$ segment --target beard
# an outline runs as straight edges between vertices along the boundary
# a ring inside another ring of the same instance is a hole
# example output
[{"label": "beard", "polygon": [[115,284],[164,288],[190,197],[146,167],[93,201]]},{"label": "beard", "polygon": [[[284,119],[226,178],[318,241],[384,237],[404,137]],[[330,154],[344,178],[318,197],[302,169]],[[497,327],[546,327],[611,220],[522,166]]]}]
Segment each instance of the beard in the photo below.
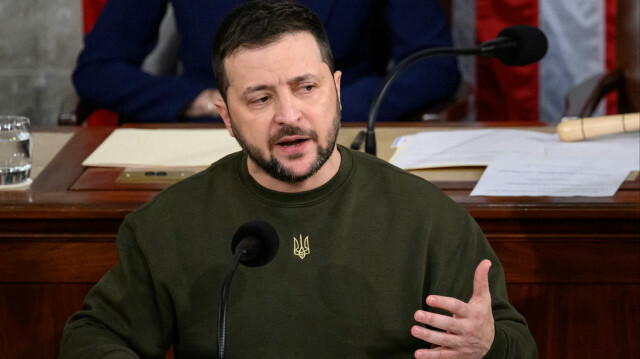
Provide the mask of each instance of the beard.
[{"label": "beard", "polygon": [[[271,154],[271,150],[282,137],[296,135],[301,135],[307,137],[313,141],[318,142],[318,136],[315,131],[294,126],[284,126],[276,133],[269,138],[268,145],[270,156],[269,158],[263,156],[259,148],[253,145],[249,144],[235,126],[233,121],[230,117],[230,122],[232,129],[237,141],[241,147],[254,162],[263,170],[273,178],[280,181],[288,183],[298,183],[307,179],[316,173],[326,162],[332,154],[336,144],[341,121],[340,106],[338,99],[335,114],[330,128],[327,134],[327,144],[324,148],[318,143],[316,156],[305,173],[300,174],[296,174]],[[293,155],[290,159],[296,159],[297,155]]]}]

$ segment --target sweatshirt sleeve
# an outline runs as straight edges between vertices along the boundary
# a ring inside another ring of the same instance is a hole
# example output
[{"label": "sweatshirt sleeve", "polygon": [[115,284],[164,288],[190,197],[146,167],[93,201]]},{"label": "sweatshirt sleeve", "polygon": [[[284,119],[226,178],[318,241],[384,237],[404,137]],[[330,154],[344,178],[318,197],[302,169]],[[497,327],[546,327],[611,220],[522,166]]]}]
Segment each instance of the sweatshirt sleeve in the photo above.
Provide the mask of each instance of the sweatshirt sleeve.
[{"label": "sweatshirt sleeve", "polygon": [[[446,229],[436,232],[442,237],[433,241],[430,245],[428,285],[431,294],[442,295],[457,298],[467,303],[473,294],[473,280],[476,267],[483,259],[489,259],[492,263],[489,273],[489,280],[495,329],[494,340],[490,349],[484,358],[517,358],[522,359],[537,358],[537,349],[534,339],[529,330],[525,318],[508,302],[504,270],[499,260],[491,248],[480,228],[467,212],[463,209],[457,214],[445,213],[446,218],[441,221]],[[442,314],[451,315],[450,313],[434,308],[424,308]]]},{"label": "sweatshirt sleeve", "polygon": [[152,272],[148,265],[143,252],[138,245],[132,228],[126,222],[121,226],[118,236],[117,245],[119,261],[96,285],[88,294],[80,311],[72,315],[65,325],[59,359],[84,358],[163,358],[171,344],[172,317],[170,306],[166,304],[168,300],[154,284]]},{"label": "sweatshirt sleeve", "polygon": [[109,0],[103,9],[93,29],[85,36],[84,47],[79,56],[73,75],[73,82],[80,97],[118,113],[147,122],[174,122],[178,114],[187,106],[205,89],[213,86],[213,78],[209,84],[178,77],[149,75],[141,70],[141,65],[144,59],[152,50],[156,43],[160,24],[166,11],[167,0]]},{"label": "sweatshirt sleeve", "polygon": [[[455,57],[437,57],[419,61],[406,69],[393,83],[384,97],[379,110],[378,121],[391,121],[402,120],[403,116],[416,111],[434,101],[446,99],[454,94],[459,85],[460,75]],[[386,14],[391,34],[391,47],[393,64],[397,64],[413,53],[424,48],[451,47],[452,43],[448,22],[438,0],[394,0],[386,2]],[[383,82],[383,77],[372,75],[355,80],[352,84],[341,89],[343,107],[342,114],[343,121],[366,121],[373,99]]]}]

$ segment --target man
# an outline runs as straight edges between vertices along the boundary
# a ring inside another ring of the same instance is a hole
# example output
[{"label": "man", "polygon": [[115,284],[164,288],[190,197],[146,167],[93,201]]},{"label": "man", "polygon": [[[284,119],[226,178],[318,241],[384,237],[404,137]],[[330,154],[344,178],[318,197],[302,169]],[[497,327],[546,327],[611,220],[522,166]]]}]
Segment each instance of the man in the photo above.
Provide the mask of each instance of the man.
[{"label": "man", "polygon": [[[122,120],[129,122],[219,121],[211,99],[219,96],[211,69],[211,40],[225,15],[244,0],[108,0],[93,29],[84,39],[84,48],[78,58],[78,63],[73,75],[73,81],[80,98],[120,114]],[[325,25],[333,50],[336,63],[344,73],[343,84],[344,121],[365,121],[374,96],[383,79],[385,68],[389,62],[397,63],[419,49],[430,47],[451,47],[451,39],[448,22],[438,0],[299,0],[314,11]],[[455,93],[460,79],[456,59],[452,57],[438,57],[415,64],[394,83],[392,90],[380,106],[379,121],[401,120],[408,113],[415,113],[431,103],[449,98]],[[180,41],[179,58],[182,71],[174,76],[151,75],[142,71],[140,65],[155,45],[159,26],[169,3],[171,4]],[[434,86],[424,87],[425,82]]]},{"label": "man", "polygon": [[247,221],[262,220],[272,224],[280,236],[280,251],[273,261],[260,268],[241,268],[233,279],[227,323],[226,353],[233,358],[433,358],[535,358],[536,346],[523,318],[507,302],[503,270],[493,252],[468,213],[427,182],[368,155],[335,145],[340,122],[340,71],[335,71],[328,41],[318,18],[309,9],[289,0],[245,2],[225,19],[214,43],[214,71],[219,80],[222,100],[215,103],[230,133],[241,145],[244,151],[227,156],[204,171],[171,187],[125,219],[118,236],[119,263],[89,292],[82,310],[71,317],[65,329],[61,352],[63,358],[162,357],[172,343],[178,358],[212,358],[216,352],[217,291],[230,255],[229,242],[237,228]]}]

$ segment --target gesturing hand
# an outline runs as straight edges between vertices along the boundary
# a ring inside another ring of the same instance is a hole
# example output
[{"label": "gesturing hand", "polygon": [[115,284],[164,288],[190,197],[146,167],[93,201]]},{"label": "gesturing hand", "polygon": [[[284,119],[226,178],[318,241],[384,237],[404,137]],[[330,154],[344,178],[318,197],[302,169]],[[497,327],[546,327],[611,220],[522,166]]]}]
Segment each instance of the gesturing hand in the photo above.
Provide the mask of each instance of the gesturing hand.
[{"label": "gesturing hand", "polygon": [[442,309],[452,313],[452,317],[419,310],[413,315],[416,321],[447,332],[441,332],[416,325],[412,327],[411,332],[413,336],[438,346],[432,349],[420,349],[415,352],[415,357],[420,359],[425,358],[482,358],[489,350],[493,342],[495,333],[488,279],[488,272],[492,262],[488,260],[483,260],[477,267],[474,275],[473,294],[468,304],[454,298],[432,295],[426,297],[426,302],[429,306]]}]

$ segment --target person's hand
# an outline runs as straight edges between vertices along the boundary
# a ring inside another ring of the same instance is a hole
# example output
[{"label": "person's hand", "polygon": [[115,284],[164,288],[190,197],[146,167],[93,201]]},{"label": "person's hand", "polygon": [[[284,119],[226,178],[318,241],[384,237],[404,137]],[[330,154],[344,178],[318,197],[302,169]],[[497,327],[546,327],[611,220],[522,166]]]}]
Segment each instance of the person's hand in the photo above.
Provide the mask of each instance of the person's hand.
[{"label": "person's hand", "polygon": [[219,116],[218,110],[214,104],[217,99],[222,99],[222,98],[218,89],[207,89],[200,93],[187,109],[184,114],[188,117],[196,117],[211,116],[215,117]]},{"label": "person's hand", "polygon": [[488,274],[491,264],[490,260],[483,260],[476,269],[473,286],[473,294],[468,304],[454,298],[432,295],[427,297],[426,302],[429,306],[442,309],[452,313],[452,317],[419,310],[413,315],[416,321],[447,332],[441,332],[416,325],[412,327],[411,334],[415,337],[433,344],[438,347],[427,349],[420,349],[415,352],[415,357],[420,359],[425,358],[482,358],[489,350],[493,342],[495,333],[488,279]]}]

